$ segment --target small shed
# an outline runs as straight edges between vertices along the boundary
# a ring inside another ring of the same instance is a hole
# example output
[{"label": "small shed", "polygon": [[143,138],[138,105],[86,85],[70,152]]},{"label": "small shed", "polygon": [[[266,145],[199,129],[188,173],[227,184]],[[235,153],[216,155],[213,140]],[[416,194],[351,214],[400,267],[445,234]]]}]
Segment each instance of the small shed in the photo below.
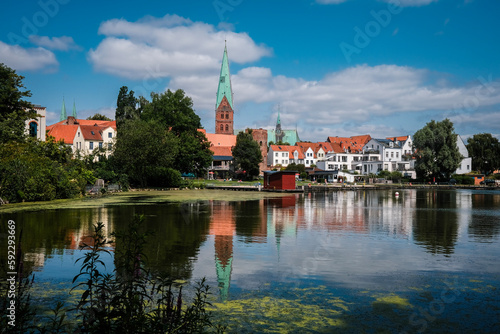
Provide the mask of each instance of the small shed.
[{"label": "small shed", "polygon": [[295,177],[297,171],[264,171],[264,189],[279,190],[296,190]]}]

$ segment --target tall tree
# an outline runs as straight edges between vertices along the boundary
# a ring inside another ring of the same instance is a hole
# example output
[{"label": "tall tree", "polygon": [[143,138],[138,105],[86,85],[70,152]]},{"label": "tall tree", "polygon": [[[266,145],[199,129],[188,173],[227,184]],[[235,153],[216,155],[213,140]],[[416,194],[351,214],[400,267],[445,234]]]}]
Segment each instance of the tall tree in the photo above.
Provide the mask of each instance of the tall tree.
[{"label": "tall tree", "polygon": [[31,96],[30,90],[22,90],[25,88],[22,82],[24,77],[19,75],[12,69],[0,62],[0,142],[4,143],[12,140],[17,141],[23,141],[25,137],[25,123],[28,119],[36,117],[36,113],[30,109],[33,105],[23,99]]},{"label": "tall tree", "polygon": [[488,133],[484,133],[480,134],[476,134],[472,137],[468,139],[467,147],[469,154],[472,159],[472,169],[483,173],[487,175],[500,168],[500,144],[499,140]]},{"label": "tall tree", "polygon": [[151,93],[151,103],[141,97],[141,109],[142,107],[141,119],[148,121],[156,122],[162,125],[179,138],[179,153],[175,160],[174,167],[181,172],[193,173],[199,176],[203,174],[210,165],[212,158],[212,154],[209,149],[210,145],[204,134],[197,130],[201,128],[201,122],[200,118],[195,112],[193,108],[193,102],[191,98],[185,95],[184,91],[180,89],[174,92],[169,90],[163,93]]},{"label": "tall tree", "polygon": [[141,118],[148,121],[150,120],[159,121],[167,127],[171,129],[176,135],[180,135],[182,132],[191,131],[192,133],[201,127],[201,121],[199,116],[194,112],[192,99],[185,95],[184,91],[179,89],[174,92],[168,90],[163,93],[151,93],[151,102],[146,104],[142,113]]},{"label": "tall tree", "polygon": [[463,158],[460,153],[457,144],[457,136],[454,132],[453,124],[448,118],[440,122],[431,121],[415,133],[413,143],[413,147],[416,151],[416,160],[415,169],[419,177],[430,179],[448,179],[456,170],[460,164]]},{"label": "tall tree", "polygon": [[260,172],[259,165],[262,161],[262,157],[259,145],[252,137],[252,132],[249,128],[248,132],[240,132],[237,136],[236,145],[233,147],[232,152],[235,163],[235,167],[245,172],[248,178],[252,178],[259,175]]},{"label": "tall tree", "polygon": [[117,100],[117,106],[115,115],[115,119],[117,124],[117,129],[120,129],[126,120],[130,120],[139,119],[140,113],[137,107],[138,99],[134,95],[133,91],[128,92],[128,87],[122,86],[120,89]]}]

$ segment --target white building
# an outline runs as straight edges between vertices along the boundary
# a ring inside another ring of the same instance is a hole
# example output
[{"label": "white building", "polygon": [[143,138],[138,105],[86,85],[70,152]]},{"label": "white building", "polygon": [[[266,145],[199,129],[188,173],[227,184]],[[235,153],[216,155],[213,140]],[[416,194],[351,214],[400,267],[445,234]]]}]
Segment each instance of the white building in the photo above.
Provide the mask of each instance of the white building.
[{"label": "white building", "polygon": [[33,107],[29,110],[33,110],[37,113],[37,117],[26,121],[26,126],[25,131],[28,136],[36,138],[41,141],[46,141],[46,108],[39,105],[33,105]]},{"label": "white building", "polygon": [[469,154],[467,149],[460,135],[457,135],[457,145],[460,153],[463,157],[461,163],[457,169],[455,173],[456,174],[466,174],[471,172],[472,170],[472,158],[469,157]]},{"label": "white building", "polygon": [[98,149],[105,149],[105,155],[108,156],[112,153],[113,145],[117,133],[116,130],[116,121],[82,120],[76,119],[70,115],[66,120],[54,124],[47,127],[48,135],[54,137],[56,141],[63,140],[65,144],[71,147],[74,154],[78,153],[83,156],[93,153]]}]

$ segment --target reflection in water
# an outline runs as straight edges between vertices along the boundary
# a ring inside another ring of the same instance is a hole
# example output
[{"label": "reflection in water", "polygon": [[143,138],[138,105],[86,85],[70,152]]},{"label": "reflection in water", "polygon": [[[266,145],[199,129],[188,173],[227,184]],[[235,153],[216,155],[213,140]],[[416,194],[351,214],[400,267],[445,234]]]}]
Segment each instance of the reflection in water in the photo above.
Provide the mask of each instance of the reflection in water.
[{"label": "reflection in water", "polygon": [[210,235],[214,235],[215,257],[215,262],[217,279],[221,300],[227,300],[229,288],[231,277],[233,254],[233,238],[236,228],[234,210],[232,203],[217,203],[211,202],[211,214]]},{"label": "reflection in water", "polygon": [[430,252],[434,254],[444,254],[448,255],[452,254],[457,240],[458,230],[457,191],[450,192],[417,190],[417,195],[415,216],[414,237],[417,243],[424,246]]},{"label": "reflection in water", "polygon": [[[421,278],[422,273],[434,272],[439,274],[458,273],[465,275],[483,273],[491,286],[499,286],[497,260],[500,255],[500,194],[493,192],[402,190],[397,198],[392,191],[359,191],[303,194],[256,201],[238,202],[206,201],[180,204],[172,203],[149,205],[113,206],[89,209],[57,210],[0,215],[1,222],[13,218],[24,231],[23,247],[28,265],[39,271],[38,279],[42,281],[50,269],[53,277],[64,271],[72,272],[62,279],[74,276],[78,269],[74,265],[74,259],[81,256],[77,250],[80,243],[88,241],[94,223],[101,221],[105,223],[107,236],[114,230],[122,231],[135,214],[145,214],[146,228],[155,232],[147,238],[148,246],[145,251],[150,269],[165,272],[174,279],[191,280],[206,276],[209,282],[217,284],[221,300],[234,300],[243,291],[259,291],[289,284],[323,285],[339,291],[370,289],[405,289],[412,284],[417,287],[428,284],[427,278]],[[0,260],[6,264],[6,252],[0,252]],[[1,224],[0,234],[6,235],[6,224]]]}]

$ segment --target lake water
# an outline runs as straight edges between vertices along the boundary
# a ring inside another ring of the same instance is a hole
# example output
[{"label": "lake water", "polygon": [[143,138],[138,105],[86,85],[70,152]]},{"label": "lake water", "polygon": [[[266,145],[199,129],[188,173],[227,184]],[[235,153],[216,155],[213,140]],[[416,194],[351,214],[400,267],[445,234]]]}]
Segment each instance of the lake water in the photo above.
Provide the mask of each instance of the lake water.
[{"label": "lake water", "polygon": [[[300,194],[278,198],[239,202],[201,201],[180,204],[176,203],[113,205],[95,208],[53,210],[7,214],[0,214],[3,234],[8,219],[13,219],[23,231],[23,246],[27,263],[35,272],[35,298],[40,304],[68,298],[67,289],[80,268],[73,263],[82,255],[77,246],[91,234],[92,224],[101,221],[105,223],[107,233],[122,229],[134,214],[145,214],[147,228],[155,232],[148,240],[147,256],[150,269],[168,272],[173,278],[193,282],[205,277],[212,288],[216,318],[226,323],[230,332],[252,333],[259,332],[295,332],[440,333],[447,332],[500,333],[500,192],[464,190],[399,190],[399,196],[395,196],[395,191],[362,191]],[[113,258],[107,257],[108,269],[113,267]]]}]

